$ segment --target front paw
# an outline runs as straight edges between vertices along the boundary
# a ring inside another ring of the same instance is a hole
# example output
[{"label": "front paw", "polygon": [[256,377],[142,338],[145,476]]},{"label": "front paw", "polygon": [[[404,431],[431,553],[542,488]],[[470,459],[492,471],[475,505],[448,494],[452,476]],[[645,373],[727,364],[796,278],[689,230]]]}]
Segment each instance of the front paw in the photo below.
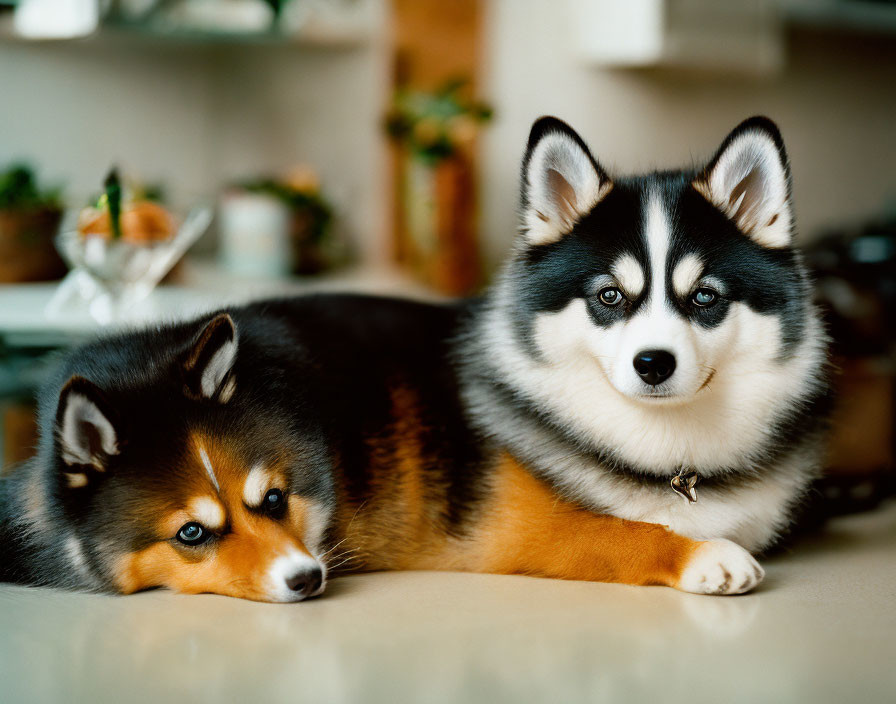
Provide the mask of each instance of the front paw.
[{"label": "front paw", "polygon": [[740,594],[750,591],[760,583],[764,576],[764,571],[755,559],[743,548],[730,540],[718,539],[700,543],[683,570],[676,587],[683,591],[704,594]]}]

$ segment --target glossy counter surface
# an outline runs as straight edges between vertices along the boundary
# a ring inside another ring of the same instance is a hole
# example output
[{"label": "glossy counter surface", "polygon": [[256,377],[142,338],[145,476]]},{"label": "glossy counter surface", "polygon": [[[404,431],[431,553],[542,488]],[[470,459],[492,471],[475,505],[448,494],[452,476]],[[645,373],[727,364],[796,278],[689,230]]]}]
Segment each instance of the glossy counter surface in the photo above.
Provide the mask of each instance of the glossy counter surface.
[{"label": "glossy counter surface", "polygon": [[5,702],[317,702],[487,702],[508,701],[867,702],[896,700],[896,503],[881,510],[832,522],[824,534],[802,542],[792,553],[766,561],[767,581],[757,593],[741,597],[709,597],[684,594],[665,588],[644,588],[515,577],[442,573],[387,573],[346,577],[332,582],[325,597],[293,606],[260,604],[213,596],[181,596],[158,591],[123,598],[0,586],[0,701]]}]

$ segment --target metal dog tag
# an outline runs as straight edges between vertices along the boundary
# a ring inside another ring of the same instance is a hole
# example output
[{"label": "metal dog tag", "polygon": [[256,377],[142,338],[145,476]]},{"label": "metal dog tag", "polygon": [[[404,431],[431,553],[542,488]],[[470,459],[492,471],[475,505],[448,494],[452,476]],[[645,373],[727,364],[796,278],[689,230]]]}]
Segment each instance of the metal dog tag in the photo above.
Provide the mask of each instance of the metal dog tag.
[{"label": "metal dog tag", "polygon": [[695,470],[682,468],[677,475],[673,476],[670,483],[674,492],[686,499],[689,503],[693,503],[697,501],[697,495],[695,487],[700,477]]}]

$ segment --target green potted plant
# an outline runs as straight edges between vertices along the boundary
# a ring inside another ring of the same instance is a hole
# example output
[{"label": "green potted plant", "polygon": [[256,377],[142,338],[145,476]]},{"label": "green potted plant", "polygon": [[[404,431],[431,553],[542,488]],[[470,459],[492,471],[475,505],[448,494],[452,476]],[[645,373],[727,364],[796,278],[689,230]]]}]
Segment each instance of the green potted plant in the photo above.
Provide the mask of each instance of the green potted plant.
[{"label": "green potted plant", "polygon": [[487,105],[467,97],[465,80],[452,80],[433,93],[398,89],[386,118],[385,127],[395,146],[398,200],[395,215],[395,259],[440,291],[452,295],[465,295],[474,291],[481,282],[475,222],[475,175],[473,165],[474,143],[480,127],[492,118],[492,109]]},{"label": "green potted plant", "polygon": [[39,188],[32,169],[26,165],[17,164],[0,173],[0,282],[5,283],[50,280],[57,279],[65,273],[66,268],[54,245],[54,238],[57,232],[62,214],[62,207],[59,189]]}]

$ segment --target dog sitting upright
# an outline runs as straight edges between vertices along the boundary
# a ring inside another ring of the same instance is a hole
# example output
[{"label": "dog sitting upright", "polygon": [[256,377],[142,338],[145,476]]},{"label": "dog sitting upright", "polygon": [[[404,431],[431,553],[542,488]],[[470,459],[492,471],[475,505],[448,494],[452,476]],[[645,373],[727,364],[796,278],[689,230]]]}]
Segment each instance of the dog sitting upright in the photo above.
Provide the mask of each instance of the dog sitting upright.
[{"label": "dog sitting upright", "polygon": [[793,248],[788,166],[779,133],[770,121],[752,118],[734,130],[704,170],[611,179],[568,125],[547,117],[534,124],[523,166],[523,227],[515,251],[496,285],[484,299],[443,306],[358,296],[318,296],[253,304],[191,322],[104,339],[70,353],[42,394],[40,452],[0,484],[0,579],[129,593],[154,586],[272,601],[296,601],[323,592],[329,570],[431,569],[478,571],[671,586],[698,593],[729,594],[749,591],[763,576],[749,551],[767,547],[783,529],[817,467],[826,399],[824,342],[799,257]]}]

